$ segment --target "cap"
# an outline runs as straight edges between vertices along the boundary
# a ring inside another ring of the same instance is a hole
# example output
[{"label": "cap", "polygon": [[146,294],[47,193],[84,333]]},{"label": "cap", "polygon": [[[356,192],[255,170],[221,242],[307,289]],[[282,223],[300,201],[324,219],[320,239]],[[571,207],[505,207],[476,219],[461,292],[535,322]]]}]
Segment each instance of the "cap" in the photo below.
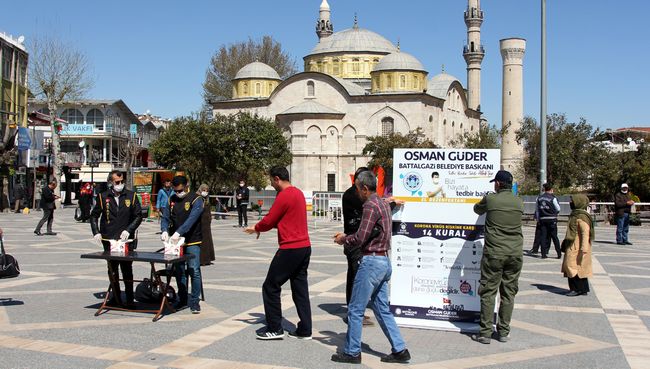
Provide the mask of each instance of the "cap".
[{"label": "cap", "polygon": [[512,184],[513,180],[513,178],[510,172],[503,170],[499,170],[496,174],[494,179],[489,182],[491,183],[496,181],[504,183]]},{"label": "cap", "polygon": [[623,183],[622,185],[621,183],[621,188],[628,188],[628,184],[627,183]]}]

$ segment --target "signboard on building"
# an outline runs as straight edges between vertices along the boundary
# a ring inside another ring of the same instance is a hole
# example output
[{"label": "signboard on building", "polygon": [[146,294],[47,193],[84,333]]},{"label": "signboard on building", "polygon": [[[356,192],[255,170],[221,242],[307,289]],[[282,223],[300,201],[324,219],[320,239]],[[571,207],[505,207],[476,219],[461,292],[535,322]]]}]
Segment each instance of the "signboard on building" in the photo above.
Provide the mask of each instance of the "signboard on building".
[{"label": "signboard on building", "polygon": [[130,126],[130,132],[131,136],[137,136],[137,130],[138,124],[136,123],[132,123]]},{"label": "signboard on building", "polygon": [[18,133],[17,144],[18,150],[24,151],[30,149],[32,142],[30,136],[29,129],[25,127],[21,127],[18,129]]},{"label": "signboard on building", "polygon": [[133,183],[134,189],[138,196],[140,200],[143,210],[150,208],[150,195],[152,190],[154,173],[150,172],[135,172],[133,175]]},{"label": "signboard on building", "polygon": [[90,124],[63,124],[59,135],[92,135],[94,132],[94,125]]},{"label": "signboard on building", "polygon": [[480,300],[478,293],[484,237],[484,216],[480,217],[474,213],[473,206],[488,192],[493,190],[493,185],[489,182],[500,168],[500,150],[436,149],[395,149],[394,154],[393,195],[406,202],[394,216],[391,259],[393,269],[390,307],[398,324],[405,326],[449,330],[477,330],[480,316]]}]

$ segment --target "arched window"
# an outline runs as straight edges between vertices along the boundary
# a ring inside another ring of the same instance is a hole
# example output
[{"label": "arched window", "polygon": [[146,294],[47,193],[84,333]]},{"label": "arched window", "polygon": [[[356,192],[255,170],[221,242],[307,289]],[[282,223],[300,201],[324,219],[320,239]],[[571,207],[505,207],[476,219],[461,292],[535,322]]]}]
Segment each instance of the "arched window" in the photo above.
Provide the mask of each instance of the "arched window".
[{"label": "arched window", "polygon": [[273,83],[269,83],[268,86],[268,94],[270,95],[272,93],[273,89]]},{"label": "arched window", "polygon": [[352,61],[352,72],[356,74],[360,72],[360,59],[356,58],[353,58]]},{"label": "arched window", "polygon": [[261,95],[261,82],[260,84],[259,82],[255,84],[255,94],[257,95]]},{"label": "arched window", "polygon": [[418,90],[419,88],[419,78],[418,76],[414,76],[413,79],[413,88],[414,90]]},{"label": "arched window", "polygon": [[310,97],[314,97],[315,95],[315,83],[312,81],[308,81],[307,84],[307,96]]},{"label": "arched window", "polygon": [[243,87],[243,94],[246,95],[248,94],[248,83],[244,82]]},{"label": "arched window", "polygon": [[393,89],[392,88],[392,79],[391,75],[387,75],[386,78],[386,86],[387,84],[386,88],[389,90]]},{"label": "arched window", "polygon": [[339,59],[333,59],[333,75],[338,76],[340,73],[340,68]]},{"label": "arched window", "polygon": [[106,112],[106,116],[105,120],[106,124],[105,129],[107,131],[113,131],[115,126],[116,128],[119,126],[118,117],[110,108]]},{"label": "arched window", "polygon": [[402,89],[406,88],[406,76],[404,75],[400,75],[400,88]]},{"label": "arched window", "polygon": [[386,137],[394,133],[394,119],[390,117],[384,117],[381,121],[381,133],[383,137]]},{"label": "arched window", "polygon": [[83,114],[77,109],[67,109],[63,111],[60,118],[68,122],[68,124],[83,124],[84,118]]},{"label": "arched window", "polygon": [[91,109],[87,114],[86,118],[87,124],[93,124],[96,129],[103,130],[104,128],[104,116],[102,112],[100,110],[96,109]]}]

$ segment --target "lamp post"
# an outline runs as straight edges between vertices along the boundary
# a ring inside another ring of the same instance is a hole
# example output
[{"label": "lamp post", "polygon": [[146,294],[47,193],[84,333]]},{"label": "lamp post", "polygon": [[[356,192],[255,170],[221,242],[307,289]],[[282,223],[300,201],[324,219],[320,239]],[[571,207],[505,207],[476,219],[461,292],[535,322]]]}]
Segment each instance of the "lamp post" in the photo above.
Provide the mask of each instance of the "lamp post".
[{"label": "lamp post", "polygon": [[547,112],[547,97],[546,54],[546,0],[541,0],[541,80],[540,113],[541,143],[540,174],[540,186],[547,182]]}]

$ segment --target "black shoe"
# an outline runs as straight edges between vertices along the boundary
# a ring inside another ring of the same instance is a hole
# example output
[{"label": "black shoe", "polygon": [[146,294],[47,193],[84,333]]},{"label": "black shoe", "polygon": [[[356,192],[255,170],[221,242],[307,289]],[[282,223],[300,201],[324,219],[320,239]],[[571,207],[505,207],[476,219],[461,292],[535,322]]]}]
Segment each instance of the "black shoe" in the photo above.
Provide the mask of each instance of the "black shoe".
[{"label": "black shoe", "polygon": [[256,333],[256,338],[260,340],[282,340],[284,337],[284,332],[281,328],[279,331],[275,332],[269,331],[268,329],[264,329]]},{"label": "black shoe", "polygon": [[54,236],[58,234],[55,232],[49,231],[43,234],[47,235]]},{"label": "black shoe", "polygon": [[546,259],[549,257],[547,255],[543,255],[542,254],[541,259]]},{"label": "black shoe", "polygon": [[526,254],[531,255],[537,255],[538,253],[538,252],[531,249],[532,250],[528,250],[527,249]]},{"label": "black shoe", "polygon": [[561,255],[557,255],[557,259],[561,259],[563,257]]},{"label": "black shoe", "polygon": [[474,341],[478,342],[482,344],[490,344],[491,342],[491,338],[489,337],[485,337],[478,335],[472,335],[471,338]]},{"label": "black shoe", "polygon": [[361,364],[361,354],[354,356],[341,352],[337,352],[337,353],[332,355],[331,357],[331,361],[342,363],[355,364]]},{"label": "black shoe", "polygon": [[409,352],[408,349],[405,349],[401,351],[396,353],[392,353],[381,358],[381,362],[394,363],[407,363],[410,361],[411,357]]},{"label": "black shoe", "polygon": [[626,243],[622,242],[616,242],[617,245],[626,245]]},{"label": "black shoe", "polygon": [[38,236],[42,236],[42,233],[40,231],[36,230],[35,229],[34,234]]},{"label": "black shoe", "polygon": [[200,314],[201,310],[199,303],[198,302],[194,304],[193,304],[190,306],[190,310],[192,314]]},{"label": "black shoe", "polygon": [[288,332],[287,335],[288,337],[295,338],[301,340],[312,340],[312,336],[310,335],[302,335],[297,333],[297,331],[290,331],[292,332]]},{"label": "black shoe", "polygon": [[581,295],[583,293],[581,293],[577,291],[571,291],[567,293],[566,296],[573,297]]},{"label": "black shoe", "polygon": [[628,245],[632,245],[634,244],[628,241],[626,241],[622,244]]}]

